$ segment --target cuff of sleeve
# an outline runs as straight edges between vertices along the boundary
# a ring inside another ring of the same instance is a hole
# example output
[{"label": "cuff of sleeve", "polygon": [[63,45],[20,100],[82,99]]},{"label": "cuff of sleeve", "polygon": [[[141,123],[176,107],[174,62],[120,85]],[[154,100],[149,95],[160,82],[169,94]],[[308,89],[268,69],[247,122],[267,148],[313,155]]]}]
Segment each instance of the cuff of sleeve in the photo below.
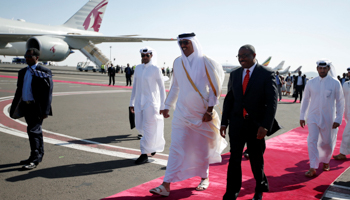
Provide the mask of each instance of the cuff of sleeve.
[{"label": "cuff of sleeve", "polygon": [[170,110],[171,106],[167,105],[165,105],[164,109]]},{"label": "cuff of sleeve", "polygon": [[219,104],[219,100],[215,97],[213,98],[209,98],[208,106],[211,107],[213,107]]},{"label": "cuff of sleeve", "polygon": [[305,117],[302,113],[300,116],[300,120],[305,120]]},{"label": "cuff of sleeve", "polygon": [[160,110],[164,110],[165,109],[165,105],[163,103],[160,107]]},{"label": "cuff of sleeve", "polygon": [[339,124],[341,124],[342,120],[335,119],[334,123],[335,122]]}]

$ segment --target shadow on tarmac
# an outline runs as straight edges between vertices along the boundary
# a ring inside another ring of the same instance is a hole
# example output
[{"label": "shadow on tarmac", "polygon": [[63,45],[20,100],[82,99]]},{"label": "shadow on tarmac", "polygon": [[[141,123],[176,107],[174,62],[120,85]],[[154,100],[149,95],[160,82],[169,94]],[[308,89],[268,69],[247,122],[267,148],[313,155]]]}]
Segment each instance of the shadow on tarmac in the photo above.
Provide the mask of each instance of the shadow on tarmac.
[{"label": "shadow on tarmac", "polygon": [[[129,135],[116,135],[104,137],[91,138],[89,139],[83,139],[86,140],[91,141],[103,144],[118,143],[122,143],[120,142],[126,141],[139,140],[137,136],[128,137],[132,134],[127,134]],[[68,143],[81,144],[86,144],[86,142],[82,140],[72,140],[67,142],[70,142]]]},{"label": "shadow on tarmac", "polygon": [[[277,193],[287,191],[297,190],[306,186],[304,184],[312,179],[305,177],[305,173],[309,168],[309,159],[303,160],[297,163],[295,163],[293,167],[285,168],[286,173],[279,176],[267,176],[268,181],[270,190],[269,193]],[[255,193],[256,180],[253,178],[242,182],[242,187],[238,197],[243,197],[247,195],[250,195]],[[319,194],[315,196],[318,199],[322,198],[322,194],[327,189],[329,185],[320,185],[313,189],[319,192]],[[330,162],[331,170],[335,170],[340,169],[339,165],[346,161],[336,161],[332,159]],[[221,164],[226,164],[229,160],[229,155],[223,155],[223,160]],[[317,171],[317,176],[325,172],[319,169]],[[244,158],[242,158],[242,161],[249,161]]]},{"label": "shadow on tarmac", "polygon": [[[8,164],[0,165],[0,169],[11,167],[17,166],[21,164],[18,163],[10,163],[12,164]],[[18,169],[16,168],[12,168],[10,169],[0,170],[0,173],[2,173],[14,171],[18,171]]]},{"label": "shadow on tarmac", "polygon": [[[32,171],[27,171],[29,173],[9,178],[5,180],[11,182],[23,181],[29,179],[40,177],[51,179],[71,177],[82,176],[112,172],[114,170],[120,168],[124,168],[128,167],[135,166],[134,160],[130,159],[125,159],[121,160],[117,160],[100,162],[84,164],[76,164],[66,165],[49,168],[43,169],[35,169]],[[21,169],[13,169],[19,171]],[[40,168],[40,164],[39,167]]]}]

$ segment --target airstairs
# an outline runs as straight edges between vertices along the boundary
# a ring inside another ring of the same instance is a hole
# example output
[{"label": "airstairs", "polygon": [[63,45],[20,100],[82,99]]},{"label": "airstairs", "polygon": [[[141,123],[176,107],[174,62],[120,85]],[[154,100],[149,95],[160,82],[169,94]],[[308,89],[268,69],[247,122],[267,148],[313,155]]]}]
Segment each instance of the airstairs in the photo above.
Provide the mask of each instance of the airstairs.
[{"label": "airstairs", "polygon": [[108,63],[110,63],[110,60],[102,53],[100,49],[98,49],[90,40],[88,45],[81,49],[80,50],[89,60],[93,62],[99,67],[101,67],[102,64],[105,65]]}]

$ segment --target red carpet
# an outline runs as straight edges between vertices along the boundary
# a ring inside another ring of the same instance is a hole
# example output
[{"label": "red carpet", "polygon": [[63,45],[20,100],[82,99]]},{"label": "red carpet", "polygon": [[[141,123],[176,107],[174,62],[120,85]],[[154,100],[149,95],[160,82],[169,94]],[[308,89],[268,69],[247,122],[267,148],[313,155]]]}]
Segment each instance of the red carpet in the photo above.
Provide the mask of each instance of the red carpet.
[{"label": "red carpet", "polygon": [[[309,168],[307,145],[306,137],[308,133],[307,128],[304,129],[300,127],[268,140],[265,155],[265,172],[268,178],[270,188],[270,192],[264,194],[264,199],[308,200],[313,199],[320,199],[327,188],[338,176],[350,166],[350,162],[338,161],[332,159],[330,163],[331,171],[327,172],[322,172],[322,163],[317,171],[318,175],[314,178],[308,178],[303,175]],[[172,184],[170,196],[166,198],[158,196],[154,196],[148,192],[148,190],[161,184],[164,177],[159,178],[103,199],[106,200],[128,200],[161,199],[173,200],[177,199],[210,200],[222,199],[225,190],[227,167],[229,158],[229,154],[224,154],[222,164],[215,164],[210,166],[210,187],[205,191],[199,192],[194,189],[199,182],[199,177],[192,178],[184,181]],[[250,199],[254,196],[255,181],[252,174],[249,161],[243,158],[242,162],[243,178],[242,188],[238,199]],[[341,140],[342,133],[345,127],[345,120],[339,130],[337,145],[333,154],[338,154]]]}]

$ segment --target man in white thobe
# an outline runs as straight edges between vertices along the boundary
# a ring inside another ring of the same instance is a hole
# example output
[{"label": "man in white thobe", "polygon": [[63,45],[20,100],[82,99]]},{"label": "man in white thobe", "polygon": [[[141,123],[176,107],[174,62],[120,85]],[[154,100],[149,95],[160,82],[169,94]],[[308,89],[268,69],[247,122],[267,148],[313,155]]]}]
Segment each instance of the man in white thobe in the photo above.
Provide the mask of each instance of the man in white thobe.
[{"label": "man in white thobe", "polygon": [[[339,160],[347,160],[346,155],[350,154],[350,122],[349,124],[350,116],[350,81],[346,81],[343,85],[343,91],[345,99],[345,110],[344,115],[346,123],[347,123],[343,133],[342,140],[340,148],[340,153],[337,155],[333,156],[334,159]],[[348,77],[350,74],[350,66],[349,68],[347,68],[348,73]]]},{"label": "man in white thobe", "polygon": [[222,66],[215,61],[203,55],[201,47],[194,33],[180,34],[178,40],[182,55],[175,59],[173,67],[173,75],[172,84],[165,105],[165,109],[163,114],[165,118],[169,117],[168,113],[170,108],[174,108],[176,103],[172,125],[171,144],[167,167],[162,185],[150,190],[151,193],[164,196],[168,196],[170,191],[170,183],[180,181],[197,176],[201,177],[201,181],[196,190],[205,190],[209,185],[209,164],[214,163],[221,162],[221,152],[227,145],[227,141],[220,136],[220,119],[213,107],[219,104],[218,100],[220,96],[224,77]]},{"label": "man in white thobe", "polygon": [[142,60],[142,64],[136,66],[134,74],[134,85],[132,91],[130,102],[130,110],[135,113],[135,125],[141,137],[140,143],[141,155],[135,162],[135,164],[141,164],[147,162],[149,152],[152,156],[157,152],[163,152],[165,144],[164,135],[164,119],[162,115],[164,108],[165,95],[165,90],[163,78],[161,71],[156,65],[156,53],[153,49],[146,47],[140,50]]},{"label": "man in white thobe", "polygon": [[316,175],[316,170],[321,162],[323,163],[323,171],[329,171],[330,169],[329,163],[336,143],[338,128],[342,121],[342,117],[344,112],[344,97],[341,86],[339,81],[334,78],[335,76],[334,68],[329,60],[321,60],[317,62],[317,69],[319,76],[314,78],[307,83],[304,92],[303,98],[301,103],[300,120],[300,125],[304,128],[306,118],[309,132],[307,140],[308,144],[308,150],[310,162],[310,169],[304,174],[308,177],[312,177]]}]

